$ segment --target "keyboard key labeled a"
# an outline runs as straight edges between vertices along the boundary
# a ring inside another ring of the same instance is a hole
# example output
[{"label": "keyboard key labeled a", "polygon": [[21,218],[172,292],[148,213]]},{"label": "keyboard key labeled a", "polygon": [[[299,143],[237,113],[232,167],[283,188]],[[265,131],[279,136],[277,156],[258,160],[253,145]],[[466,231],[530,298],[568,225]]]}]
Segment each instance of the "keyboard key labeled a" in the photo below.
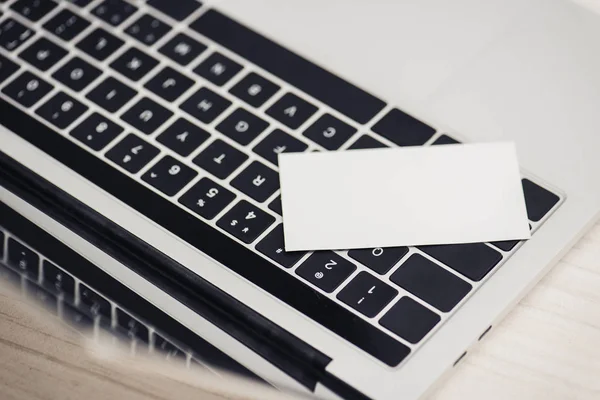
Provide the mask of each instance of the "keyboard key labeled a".
[{"label": "keyboard key labeled a", "polygon": [[89,21],[67,9],[63,9],[51,19],[43,25],[44,28],[58,37],[68,42],[78,35],[90,25]]},{"label": "keyboard key labeled a", "polygon": [[158,65],[158,61],[152,57],[139,50],[136,48],[130,48],[110,64],[111,69],[112,68],[126,77],[134,81],[138,81],[151,71],[155,67]]},{"label": "keyboard key labeled a", "polygon": [[97,28],[78,43],[76,46],[95,59],[102,61],[106,59],[121,47],[124,43],[124,41],[114,36],[103,29]]},{"label": "keyboard key labeled a", "polygon": [[238,108],[227,117],[217,126],[217,130],[239,143],[243,145],[247,145],[268,127],[268,123],[260,118],[241,108]]},{"label": "keyboard key labeled a", "polygon": [[207,46],[195,40],[184,34],[179,33],[166,44],[159,49],[160,53],[168,57],[172,60],[183,66],[187,65],[207,49]]},{"label": "keyboard key labeled a", "polygon": [[138,129],[145,134],[151,134],[168,120],[173,114],[173,113],[150,99],[145,97],[140,100],[122,115],[121,119]]},{"label": "keyboard key labeled a", "polygon": [[52,75],[56,79],[75,91],[81,91],[102,74],[101,70],[91,65],[79,57],[76,57],[70,60]]},{"label": "keyboard key labeled a", "polygon": [[162,133],[158,136],[156,140],[182,156],[187,156],[190,154],[210,137],[209,133],[203,129],[182,118],[179,118]]},{"label": "keyboard key labeled a", "polygon": [[8,257],[7,261],[9,266],[13,268],[29,278],[37,281],[39,274],[39,256],[35,252],[10,237],[8,240]]},{"label": "keyboard key labeled a", "polygon": [[72,276],[70,276],[48,261],[44,259],[43,264],[43,284],[46,289],[57,295],[62,295],[65,300],[73,304],[75,293],[75,282]]},{"label": "keyboard key labeled a", "polygon": [[20,104],[26,107],[31,107],[52,90],[52,86],[30,72],[26,71],[6,86],[2,91],[5,94]]},{"label": "keyboard key labeled a", "polygon": [[252,72],[247,75],[230,90],[230,92],[253,107],[259,107],[272,97],[280,88],[279,86],[259,75],[253,72]]},{"label": "keyboard key labeled a", "polygon": [[212,54],[197,67],[194,72],[220,87],[227,82],[241,70],[242,66],[225,56],[217,52]]},{"label": "keyboard key labeled a", "polygon": [[117,111],[133,98],[136,93],[133,89],[112,77],[108,77],[92,90],[88,94],[86,97],[101,107],[108,111],[113,113]]},{"label": "keyboard key labeled a", "polygon": [[137,11],[137,7],[134,6],[123,0],[105,0],[92,10],[92,14],[98,17],[108,23],[114,26],[118,26],[119,25]]},{"label": "keyboard key labeled a", "polygon": [[275,103],[267,110],[267,114],[291,128],[296,129],[317,111],[317,107],[291,93],[287,93]]},{"label": "keyboard key labeled a", "polygon": [[149,144],[134,134],[129,134],[109,151],[107,152],[106,157],[131,173],[136,173],[161,152],[155,147]]},{"label": "keyboard key labeled a", "polygon": [[93,113],[71,131],[71,135],[90,148],[96,151],[100,151],[119,135],[123,130],[123,128],[107,118],[98,113]]},{"label": "keyboard key labeled a", "polygon": [[170,156],[166,156],[148,170],[142,177],[143,180],[167,195],[172,196],[178,192],[193,179],[197,176],[197,172],[176,160],[176,159]]},{"label": "keyboard key labeled a", "polygon": [[33,36],[34,32],[28,28],[11,18],[8,18],[0,23],[0,46],[9,51],[15,50],[19,47],[31,37]]},{"label": "keyboard key labeled a", "polygon": [[88,314],[94,317],[100,316],[110,321],[112,314],[112,307],[108,300],[85,285],[80,283],[79,286],[79,294],[80,302],[79,307]]},{"label": "keyboard key labeled a", "polygon": [[37,21],[45,16],[53,10],[57,5],[54,0],[17,0],[10,8],[25,17],[32,21]]},{"label": "keyboard key labeled a", "polygon": [[203,87],[183,103],[180,108],[188,113],[203,123],[210,123],[230,106],[231,102],[210,90]]},{"label": "keyboard key labeled a", "polygon": [[15,63],[1,55],[0,56],[0,83],[1,83],[8,78],[19,69],[19,66]]},{"label": "keyboard key labeled a", "polygon": [[440,316],[408,297],[402,297],[383,317],[379,322],[384,327],[411,343],[416,344],[430,331],[434,328],[440,320]]},{"label": "keyboard key labeled a", "polygon": [[276,227],[256,245],[256,249],[263,254],[285,268],[290,268],[298,262],[307,252],[286,252],[284,246],[283,225],[280,224]]},{"label": "keyboard key labeled a", "polygon": [[178,98],[194,84],[193,80],[176,71],[170,67],[166,67],[149,81],[149,82],[145,84],[145,87],[154,93],[166,100],[171,102],[176,100]]},{"label": "keyboard key labeled a", "polygon": [[150,46],[160,39],[170,31],[171,27],[165,23],[158,19],[146,14],[130,25],[125,31],[129,35],[146,45]]},{"label": "keyboard key labeled a", "polygon": [[356,270],[356,266],[350,262],[331,251],[319,251],[314,253],[296,269],[296,273],[300,276],[326,292],[331,293]]},{"label": "keyboard key labeled a", "polygon": [[379,134],[396,144],[400,146],[413,146],[422,145],[430,139],[436,131],[433,128],[413,117],[405,113],[398,109],[392,109],[378,122],[372,128],[374,132]]},{"label": "keyboard key labeled a", "polygon": [[275,218],[246,201],[243,200],[239,202],[220,219],[218,220],[217,225],[237,238],[247,244],[251,243],[269,227],[275,222]]},{"label": "keyboard key labeled a", "polygon": [[235,194],[219,185],[208,178],[202,178],[179,199],[179,202],[197,214],[206,219],[212,219],[235,199]]},{"label": "keyboard key labeled a", "polygon": [[171,0],[149,0],[148,3],[151,6],[167,15],[172,18],[178,21],[182,21],[195,11],[201,6],[201,3],[195,0],[177,0],[177,4],[178,5],[174,6]]},{"label": "keyboard key labeled a", "polygon": [[408,247],[389,247],[387,248],[381,248],[361,249],[351,250],[347,253],[350,257],[360,262],[375,272],[382,275],[387,273],[402,257],[408,253]]},{"label": "keyboard key labeled a", "polygon": [[267,167],[259,162],[254,161],[232,180],[231,185],[257,201],[263,202],[279,189],[279,178],[278,173]]},{"label": "keyboard key labeled a", "polygon": [[63,92],[59,92],[36,110],[36,113],[52,124],[61,129],[65,129],[70,125],[84,113],[88,110],[88,107]]},{"label": "keyboard key labeled a", "polygon": [[43,307],[48,311],[55,315],[58,313],[58,300],[55,295],[32,281],[26,280],[25,291],[28,297],[34,301],[39,305]]},{"label": "keyboard key labeled a", "polygon": [[67,51],[45,38],[40,38],[25,50],[21,52],[19,56],[30,64],[43,71],[46,71],[67,55]]},{"label": "keyboard key labeled a", "polygon": [[192,161],[197,165],[221,179],[225,179],[248,159],[247,155],[221,140],[215,140]]},{"label": "keyboard key labeled a", "polygon": [[329,150],[338,150],[357,130],[351,126],[341,121],[329,114],[324,114],[308,128],[304,132],[303,134],[318,144]]},{"label": "keyboard key labeled a", "polygon": [[554,206],[559,201],[559,197],[556,195],[527,179],[523,179],[522,183],[525,199],[528,216],[529,219],[536,222],[542,219]]},{"label": "keyboard key labeled a", "polygon": [[419,247],[422,251],[456,271],[474,281],[479,281],[485,277],[491,270],[495,266],[501,261],[502,255],[497,251],[482,243],[472,243],[468,244],[441,245],[429,246],[423,246]]},{"label": "keyboard key labeled a", "polygon": [[397,290],[379,280],[366,272],[360,272],[350,283],[343,288],[337,296],[338,299],[370,318],[374,317],[398,294]]},{"label": "keyboard key labeled a", "polygon": [[278,155],[287,152],[304,152],[308,147],[308,145],[283,131],[279,129],[276,129],[252,149],[253,151],[261,156],[275,165],[278,165]]}]

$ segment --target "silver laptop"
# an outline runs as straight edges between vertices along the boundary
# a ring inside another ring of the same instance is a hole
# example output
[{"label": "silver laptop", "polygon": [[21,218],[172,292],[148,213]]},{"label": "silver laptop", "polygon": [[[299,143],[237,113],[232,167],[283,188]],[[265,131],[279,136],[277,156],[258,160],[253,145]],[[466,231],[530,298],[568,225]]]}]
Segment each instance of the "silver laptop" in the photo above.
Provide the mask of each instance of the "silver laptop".
[{"label": "silver laptop", "polygon": [[[600,113],[600,21],[594,13],[566,0],[420,1],[324,1],[226,0],[200,3],[195,0],[0,0],[0,255],[8,278],[53,307],[58,316],[103,331],[120,332],[139,348],[182,350],[186,364],[198,360],[225,364],[274,386],[326,398],[417,399],[425,394],[470,351],[600,214]],[[517,144],[532,235],[531,241],[293,253],[284,252],[276,155],[283,152],[356,150],[364,148],[437,145],[509,139]]]}]

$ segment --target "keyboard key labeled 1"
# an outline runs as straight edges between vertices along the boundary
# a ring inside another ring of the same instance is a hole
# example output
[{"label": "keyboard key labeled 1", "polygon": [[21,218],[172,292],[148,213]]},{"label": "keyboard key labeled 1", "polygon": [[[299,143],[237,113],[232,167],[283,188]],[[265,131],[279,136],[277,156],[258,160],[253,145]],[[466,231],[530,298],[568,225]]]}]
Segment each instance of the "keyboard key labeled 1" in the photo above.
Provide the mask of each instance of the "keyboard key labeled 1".
[{"label": "keyboard key labeled 1", "polygon": [[197,214],[206,219],[212,219],[235,199],[235,194],[219,185],[208,178],[202,178],[178,200],[179,202]]},{"label": "keyboard key labeled 1", "polygon": [[356,266],[350,262],[331,251],[318,251],[313,254],[297,268],[296,273],[300,276],[318,287],[328,293],[332,292],[356,270]]},{"label": "keyboard key labeled 1", "polygon": [[197,172],[176,160],[176,159],[170,156],[166,156],[148,170],[142,177],[143,180],[167,195],[172,196],[178,192],[194,178],[197,174]]},{"label": "keyboard key labeled 1", "polygon": [[98,113],[93,113],[71,131],[71,135],[90,148],[97,151],[101,150],[119,135],[123,130],[123,128],[107,118]]},{"label": "keyboard key labeled 1", "polygon": [[375,316],[398,294],[397,290],[379,280],[366,272],[360,272],[349,284],[344,287],[337,296],[338,299],[370,318]]},{"label": "keyboard key labeled 1", "polygon": [[217,225],[237,238],[245,243],[251,243],[269,227],[275,222],[275,218],[246,201],[243,200],[238,203],[221,218],[218,220]]},{"label": "keyboard key labeled 1", "polygon": [[129,134],[106,153],[106,157],[131,173],[136,173],[161,152],[155,147],[149,144],[134,134]]},{"label": "keyboard key labeled 1", "polygon": [[283,224],[280,224],[275,228],[257,244],[256,249],[263,254],[285,268],[290,268],[298,262],[307,252],[286,252],[284,249]]},{"label": "keyboard key labeled 1", "polygon": [[231,185],[240,190],[257,201],[263,202],[279,189],[279,178],[278,173],[256,161],[254,161],[236,177],[232,180]]}]

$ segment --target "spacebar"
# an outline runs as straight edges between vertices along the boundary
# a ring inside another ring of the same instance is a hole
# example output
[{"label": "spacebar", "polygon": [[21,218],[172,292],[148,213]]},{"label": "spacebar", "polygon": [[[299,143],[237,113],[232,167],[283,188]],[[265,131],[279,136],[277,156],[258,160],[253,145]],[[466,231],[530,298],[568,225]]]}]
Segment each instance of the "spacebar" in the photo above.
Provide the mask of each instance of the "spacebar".
[{"label": "spacebar", "polygon": [[82,148],[62,135],[0,98],[0,116],[10,116],[10,118],[0,117],[0,130],[4,126],[77,173],[220,263],[359,348],[390,366],[396,366],[410,353],[411,349],[303,283],[291,275],[209,225],[204,223],[190,214]]},{"label": "spacebar", "polygon": [[273,74],[356,121],[363,124],[371,120],[386,105],[383,101],[272,41],[244,26],[215,10],[210,9],[191,24],[191,28]]}]

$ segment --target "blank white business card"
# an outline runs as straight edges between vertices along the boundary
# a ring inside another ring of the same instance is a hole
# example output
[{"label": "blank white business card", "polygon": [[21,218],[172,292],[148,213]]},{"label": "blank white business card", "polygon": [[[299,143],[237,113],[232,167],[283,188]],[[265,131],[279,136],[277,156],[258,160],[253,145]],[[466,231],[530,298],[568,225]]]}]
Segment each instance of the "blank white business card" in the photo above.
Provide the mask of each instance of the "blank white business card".
[{"label": "blank white business card", "polygon": [[516,151],[513,143],[467,144],[307,153],[284,153],[279,156],[285,251],[364,248],[499,241],[530,238],[530,234]]}]

